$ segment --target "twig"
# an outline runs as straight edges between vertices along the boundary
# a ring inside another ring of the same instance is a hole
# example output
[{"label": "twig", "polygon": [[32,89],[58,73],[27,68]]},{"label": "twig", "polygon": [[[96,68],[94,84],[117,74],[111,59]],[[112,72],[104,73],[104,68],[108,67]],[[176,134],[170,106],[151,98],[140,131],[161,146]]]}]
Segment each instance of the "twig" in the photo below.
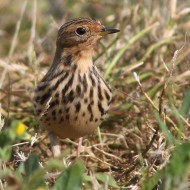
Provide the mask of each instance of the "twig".
[{"label": "twig", "polygon": [[36,19],[37,5],[36,0],[34,0],[33,3],[33,12],[32,25],[30,35],[30,37],[28,49],[28,56],[30,61],[30,65],[32,61],[33,56],[32,58],[33,52],[33,44],[35,36],[36,24]]},{"label": "twig", "polygon": [[96,147],[94,147],[95,149],[99,151],[105,155],[116,159],[120,161],[122,161],[122,159],[112,154],[106,152]]},{"label": "twig", "polygon": [[27,0],[25,0],[25,1],[22,8],[20,18],[17,23],[16,28],[12,42],[11,47],[9,51],[9,54],[8,56],[9,62],[11,58],[16,47],[17,43],[18,35],[20,28],[20,27],[23,17],[25,10],[26,10]]},{"label": "twig", "polygon": [[[144,93],[144,91],[141,84],[138,76],[136,72],[132,73],[135,74],[133,75],[138,77],[136,78],[135,76],[135,78],[139,85],[140,89],[143,94],[147,99],[153,107],[155,110],[159,112],[159,108],[158,108],[147,94],[145,91]],[[173,123],[172,119],[167,116],[166,115],[166,120],[171,124],[172,124],[176,131],[177,131],[184,137],[185,137],[184,134],[181,133],[174,122]],[[164,114],[163,111],[162,114]]]}]

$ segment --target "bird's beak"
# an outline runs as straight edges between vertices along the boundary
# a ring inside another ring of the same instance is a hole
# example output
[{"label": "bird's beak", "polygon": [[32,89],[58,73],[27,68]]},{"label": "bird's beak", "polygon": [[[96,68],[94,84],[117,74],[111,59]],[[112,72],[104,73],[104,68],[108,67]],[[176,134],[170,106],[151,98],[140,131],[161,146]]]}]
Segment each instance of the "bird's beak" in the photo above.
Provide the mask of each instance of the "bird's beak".
[{"label": "bird's beak", "polygon": [[102,30],[97,32],[97,34],[101,36],[105,36],[105,35],[119,32],[121,30],[116,29],[104,28]]}]

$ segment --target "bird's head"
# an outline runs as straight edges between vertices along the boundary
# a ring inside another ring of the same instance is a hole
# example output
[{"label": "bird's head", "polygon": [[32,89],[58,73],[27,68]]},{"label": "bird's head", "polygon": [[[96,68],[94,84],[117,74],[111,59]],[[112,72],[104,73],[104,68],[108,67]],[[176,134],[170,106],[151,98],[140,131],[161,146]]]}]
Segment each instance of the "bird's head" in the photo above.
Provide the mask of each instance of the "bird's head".
[{"label": "bird's head", "polygon": [[62,49],[67,48],[77,47],[83,49],[92,47],[100,38],[108,34],[116,33],[120,31],[116,29],[111,29],[107,28],[98,21],[88,18],[81,18],[79,19],[74,19],[67,22],[63,25],[61,27],[58,32],[57,43],[57,47]]}]

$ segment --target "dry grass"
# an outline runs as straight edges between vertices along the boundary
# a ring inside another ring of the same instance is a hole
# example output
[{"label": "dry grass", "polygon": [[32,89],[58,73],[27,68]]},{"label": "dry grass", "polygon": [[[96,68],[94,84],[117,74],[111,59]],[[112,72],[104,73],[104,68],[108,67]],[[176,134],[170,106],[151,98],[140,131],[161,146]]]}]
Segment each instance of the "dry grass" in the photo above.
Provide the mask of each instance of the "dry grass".
[{"label": "dry grass", "polygon": [[[27,126],[27,134],[24,140],[13,146],[12,157],[6,163],[1,162],[3,169],[10,168],[14,171],[18,166],[22,162],[33,152],[39,155],[42,165],[46,165],[51,156],[48,138],[46,133],[38,128],[38,123],[33,113],[32,100],[33,88],[46,72],[53,58],[55,47],[55,41],[58,27],[68,19],[76,17],[90,17],[98,19],[107,26],[118,28],[122,31],[116,37],[110,36],[102,41],[96,52],[95,62],[102,71],[112,87],[114,96],[109,119],[91,136],[85,137],[84,144],[84,150],[81,157],[91,177],[97,172],[108,173],[113,176],[121,189],[141,190],[143,184],[167,164],[170,160],[170,156],[176,145],[185,143],[190,136],[188,115],[178,114],[185,95],[189,88],[190,82],[190,59],[189,36],[188,32],[190,27],[190,6],[188,2],[175,0],[165,1],[150,1],[146,0],[138,1],[89,1],[85,3],[81,1],[55,1],[53,5],[51,1],[35,1],[11,0],[4,2],[0,2],[1,18],[0,38],[1,42],[0,51],[0,98],[1,104],[0,111],[1,117],[0,124],[3,129],[8,128],[14,120],[18,120]],[[61,141],[65,165],[70,165],[76,158],[76,142],[68,139]],[[176,186],[170,189],[188,189],[187,180],[183,180]],[[92,183],[93,189],[98,189],[100,184],[96,180]],[[52,185],[55,180],[49,179],[47,184]],[[0,189],[6,184],[3,180]],[[162,188],[156,184],[155,189]]]}]

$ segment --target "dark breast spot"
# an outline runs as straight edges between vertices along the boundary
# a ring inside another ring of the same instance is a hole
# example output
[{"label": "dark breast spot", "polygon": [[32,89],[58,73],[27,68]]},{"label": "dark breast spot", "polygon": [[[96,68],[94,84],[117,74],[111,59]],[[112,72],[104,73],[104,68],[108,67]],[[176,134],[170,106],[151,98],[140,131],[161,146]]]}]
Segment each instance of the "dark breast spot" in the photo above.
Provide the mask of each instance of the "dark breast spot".
[{"label": "dark breast spot", "polygon": [[92,110],[91,105],[90,103],[87,107],[88,110],[90,114],[92,114]]},{"label": "dark breast spot", "polygon": [[62,77],[58,79],[56,83],[51,89],[53,91],[55,91],[58,87],[69,75],[69,74],[67,71]]},{"label": "dark breast spot", "polygon": [[74,92],[75,91],[71,90],[68,95],[68,101],[71,102],[74,100]]},{"label": "dark breast spot", "polygon": [[73,54],[78,57],[79,55],[80,57],[80,51],[77,51]]},{"label": "dark breast spot", "polygon": [[93,96],[93,87],[91,85],[90,90],[90,97],[92,100]]},{"label": "dark breast spot", "polygon": [[74,78],[74,74],[72,74],[68,82],[62,90],[62,94],[65,95],[69,88],[70,86],[71,88]]},{"label": "dark breast spot", "polygon": [[99,100],[103,100],[103,98],[100,85],[99,83],[98,88],[98,96]]},{"label": "dark breast spot", "polygon": [[[39,103],[44,104],[46,100],[49,100],[47,99],[51,97],[51,90],[48,91],[48,92],[43,95],[44,96],[39,97]],[[37,99],[36,101],[38,102]]]},{"label": "dark breast spot", "polygon": [[77,85],[76,88],[77,95],[80,96],[81,94],[81,86],[79,85]]},{"label": "dark breast spot", "polygon": [[48,83],[46,83],[48,82],[44,83],[43,82],[39,84],[35,90],[35,92],[37,92],[45,90],[45,88],[46,88]]},{"label": "dark breast spot", "polygon": [[70,109],[70,107],[67,107],[65,110],[66,113],[68,113]]},{"label": "dark breast spot", "polygon": [[49,104],[51,108],[55,107],[55,106],[59,105],[59,99],[58,98],[56,99],[55,100],[50,102]]},{"label": "dark breast spot", "polygon": [[99,80],[100,76],[95,66],[93,66],[92,74],[93,73],[95,77],[96,78]]},{"label": "dark breast spot", "polygon": [[90,76],[91,83],[93,87],[96,86],[95,80],[90,72],[89,78]]},{"label": "dark breast spot", "polygon": [[59,123],[65,122],[64,121],[64,117],[62,116],[59,121]]},{"label": "dark breast spot", "polygon": [[55,116],[56,114],[56,110],[53,110],[52,112],[52,116]]},{"label": "dark breast spot", "polygon": [[57,92],[56,91],[55,98],[59,98],[59,92]]},{"label": "dark breast spot", "polygon": [[84,103],[87,104],[88,102],[88,98],[86,98],[88,97],[84,98]]},{"label": "dark breast spot", "polygon": [[79,112],[81,107],[81,103],[79,102],[75,105],[76,111],[77,112]]},{"label": "dark breast spot", "polygon": [[67,104],[68,102],[68,96],[63,96],[62,98],[62,102],[63,104]]},{"label": "dark breast spot", "polygon": [[46,74],[42,80],[42,82],[47,82],[48,81],[49,82],[60,76],[61,76],[66,72],[64,70],[60,69],[60,71],[56,72],[55,73],[56,68],[55,67],[51,67],[47,74]]},{"label": "dark breast spot", "polygon": [[84,92],[88,91],[87,90],[87,86],[88,87],[86,75],[85,73],[83,77],[83,81],[82,84],[83,82]]},{"label": "dark breast spot", "polygon": [[50,105],[51,108],[55,107],[56,103],[56,101],[51,101],[49,105]]},{"label": "dark breast spot", "polygon": [[78,75],[78,80],[81,84],[82,82],[82,78],[79,72]]},{"label": "dark breast spot", "polygon": [[91,121],[93,121],[93,115],[91,115],[90,120]]},{"label": "dark breast spot", "polygon": [[98,101],[98,108],[101,114],[102,117],[104,114],[104,110],[100,101]]},{"label": "dark breast spot", "polygon": [[77,68],[77,65],[75,63],[72,68],[72,71],[75,72]]},{"label": "dark breast spot", "polygon": [[107,101],[110,101],[111,97],[110,96],[106,90],[104,90],[105,98],[106,96]]}]

